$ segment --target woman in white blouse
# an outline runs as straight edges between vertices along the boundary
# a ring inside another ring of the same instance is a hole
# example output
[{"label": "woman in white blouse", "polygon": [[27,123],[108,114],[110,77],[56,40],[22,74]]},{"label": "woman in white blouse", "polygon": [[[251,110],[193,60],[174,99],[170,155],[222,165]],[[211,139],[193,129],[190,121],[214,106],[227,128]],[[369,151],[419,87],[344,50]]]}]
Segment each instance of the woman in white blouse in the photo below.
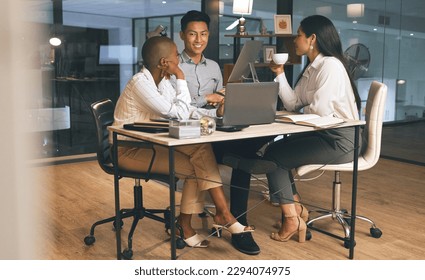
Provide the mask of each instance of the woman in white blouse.
[{"label": "woman in white blouse", "polygon": [[[275,81],[279,82],[280,86],[279,95],[283,103],[285,110],[297,112],[301,110],[305,113],[313,113],[322,116],[327,116],[331,115],[336,117],[355,120],[359,118],[360,101],[357,90],[346,65],[339,36],[332,22],[324,16],[316,15],[304,18],[301,22],[294,41],[297,55],[307,55],[308,63],[300,75],[293,90],[285,77],[284,66],[271,63],[270,68],[276,75]],[[300,198],[296,190],[291,170],[303,165],[313,163],[322,164],[331,163],[342,163],[351,161],[353,157],[353,150],[354,128],[343,128],[321,131],[305,134],[289,136],[270,145],[264,157],[266,159],[276,162],[279,167],[276,171],[267,174],[272,202],[280,205],[284,218],[283,224],[277,223],[279,231],[271,234],[271,238],[278,241],[288,241],[294,234],[298,233],[300,242],[305,242],[306,226],[305,222],[308,218],[308,212],[304,206],[299,203]]]},{"label": "woman in white blouse", "polygon": [[[182,71],[178,66],[179,62],[177,48],[174,42],[166,37],[153,37],[146,41],[142,49],[144,68],[133,76],[118,99],[114,113],[114,125],[122,125],[126,123],[149,121],[153,118],[157,118],[198,119],[202,116],[221,116],[223,112],[222,105],[213,110],[199,109],[190,105],[191,100],[188,88]],[[244,226],[237,221],[228,208],[222,185],[220,174],[212,148],[210,144],[200,144],[196,145],[179,146],[175,148],[175,171],[178,178],[185,179],[182,194],[180,210],[178,221],[180,234],[188,246],[195,247],[208,247],[208,241],[199,236],[191,226],[192,214],[203,213],[203,195],[208,192],[216,207],[216,213],[214,217],[214,227],[225,229],[234,234],[252,232],[253,228]],[[118,147],[119,166],[127,170],[145,172],[148,168],[152,154],[150,150],[133,147]],[[151,171],[155,173],[168,174],[168,149],[159,145],[154,145],[156,154]],[[175,89],[169,81],[170,75],[175,75],[177,80]]]}]

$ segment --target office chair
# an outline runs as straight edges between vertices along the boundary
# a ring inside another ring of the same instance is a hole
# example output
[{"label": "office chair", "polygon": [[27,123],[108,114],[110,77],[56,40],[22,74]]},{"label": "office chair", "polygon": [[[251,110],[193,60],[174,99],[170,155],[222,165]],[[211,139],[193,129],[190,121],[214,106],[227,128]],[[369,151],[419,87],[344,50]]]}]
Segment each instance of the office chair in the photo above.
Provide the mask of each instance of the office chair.
[{"label": "office chair", "polygon": [[[363,133],[364,142],[358,160],[358,171],[366,170],[372,168],[377,162],[380,156],[383,116],[387,92],[387,85],[373,81],[369,90],[366,108],[365,118],[366,124]],[[349,238],[350,236],[350,216],[347,211],[340,208],[340,194],[341,190],[340,171],[347,171],[351,172],[353,169],[353,162],[341,164],[311,164],[302,166],[296,169],[296,173],[301,176],[313,171],[319,170],[328,171],[334,171],[334,176],[332,200],[332,210],[326,211],[322,210],[310,211],[320,213],[321,215],[311,219],[306,224],[311,227],[314,222],[322,219],[329,218],[336,219],[343,229],[345,234],[344,243],[344,247],[350,248]],[[382,231],[376,227],[375,223],[371,219],[356,214],[356,218],[367,222],[371,224],[370,233],[372,237],[377,238],[381,237]]]},{"label": "office chair", "polygon": [[[135,172],[119,169],[119,178],[127,177],[135,179],[134,192],[134,207],[131,209],[120,209],[122,219],[133,217],[132,225],[128,235],[128,247],[122,253],[123,258],[127,259],[131,259],[133,255],[132,244],[133,234],[139,221],[146,217],[164,223],[166,231],[170,229],[170,209],[146,209],[143,205],[143,189],[140,183],[141,178],[147,181],[151,179],[167,183],[169,182],[169,175],[151,173],[150,171],[155,155],[155,151],[152,144],[138,141],[129,141],[128,145],[154,150],[149,168],[146,173]],[[97,159],[100,166],[107,174],[114,175],[114,168],[111,156],[111,149],[108,137],[109,133],[107,127],[113,124],[114,105],[110,99],[105,99],[91,104],[91,111],[94,118],[97,132]],[[123,227],[123,221],[120,226],[115,224],[115,216],[96,221],[91,227],[90,232],[84,239],[85,245],[91,245],[95,242],[94,231],[96,226],[107,223],[112,222],[115,230],[118,226]],[[163,214],[163,217],[158,215]]]}]

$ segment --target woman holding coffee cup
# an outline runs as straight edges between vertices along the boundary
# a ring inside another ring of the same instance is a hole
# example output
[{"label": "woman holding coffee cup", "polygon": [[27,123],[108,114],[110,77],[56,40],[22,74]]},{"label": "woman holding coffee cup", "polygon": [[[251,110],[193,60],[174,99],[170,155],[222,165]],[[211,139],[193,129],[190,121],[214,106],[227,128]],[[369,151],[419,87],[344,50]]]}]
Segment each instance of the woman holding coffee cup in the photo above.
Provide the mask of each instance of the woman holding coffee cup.
[{"label": "woman holding coffee cup", "polygon": [[[296,54],[300,56],[307,55],[307,63],[296,81],[294,89],[290,86],[285,76],[284,69],[285,60],[278,60],[278,56],[271,61],[270,68],[276,75],[275,81],[280,83],[279,95],[286,111],[312,113],[322,116],[332,115],[339,118],[357,120],[359,119],[360,100],[357,89],[347,67],[347,63],[342,51],[341,42],[337,31],[333,24],[328,18],[318,15],[314,15],[304,18],[301,22],[294,40]],[[288,241],[293,235],[298,233],[300,243],[305,241],[306,227],[308,212],[304,206],[299,203],[300,199],[291,173],[292,169],[308,164],[344,163],[353,160],[353,150],[354,128],[346,128],[317,131],[311,133],[289,136],[270,144],[263,158],[274,162],[280,167],[267,175],[270,191],[271,202],[279,204],[284,217],[283,223],[277,223],[278,231],[271,234],[272,239],[283,242]]]}]

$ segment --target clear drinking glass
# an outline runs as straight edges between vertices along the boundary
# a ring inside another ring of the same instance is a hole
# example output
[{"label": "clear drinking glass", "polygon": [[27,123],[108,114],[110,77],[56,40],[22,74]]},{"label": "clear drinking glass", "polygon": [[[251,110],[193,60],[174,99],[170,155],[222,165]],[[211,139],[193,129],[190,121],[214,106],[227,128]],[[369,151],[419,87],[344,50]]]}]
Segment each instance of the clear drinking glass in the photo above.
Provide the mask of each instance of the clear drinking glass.
[{"label": "clear drinking glass", "polygon": [[214,119],[210,117],[205,116],[200,119],[201,133],[201,135],[206,136],[206,135],[210,135],[215,131],[216,127],[216,123]]}]

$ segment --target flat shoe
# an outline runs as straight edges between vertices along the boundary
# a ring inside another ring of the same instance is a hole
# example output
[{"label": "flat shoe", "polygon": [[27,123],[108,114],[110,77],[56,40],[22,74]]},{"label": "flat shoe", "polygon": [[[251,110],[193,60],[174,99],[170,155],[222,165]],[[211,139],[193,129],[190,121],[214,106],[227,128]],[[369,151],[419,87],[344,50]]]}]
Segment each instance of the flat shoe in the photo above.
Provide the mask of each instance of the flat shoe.
[{"label": "flat shoe", "polygon": [[260,249],[256,242],[254,240],[252,236],[252,233],[248,232],[249,233],[244,233],[232,235],[231,242],[234,248],[241,252],[245,254],[252,255],[256,255],[260,253]]}]

